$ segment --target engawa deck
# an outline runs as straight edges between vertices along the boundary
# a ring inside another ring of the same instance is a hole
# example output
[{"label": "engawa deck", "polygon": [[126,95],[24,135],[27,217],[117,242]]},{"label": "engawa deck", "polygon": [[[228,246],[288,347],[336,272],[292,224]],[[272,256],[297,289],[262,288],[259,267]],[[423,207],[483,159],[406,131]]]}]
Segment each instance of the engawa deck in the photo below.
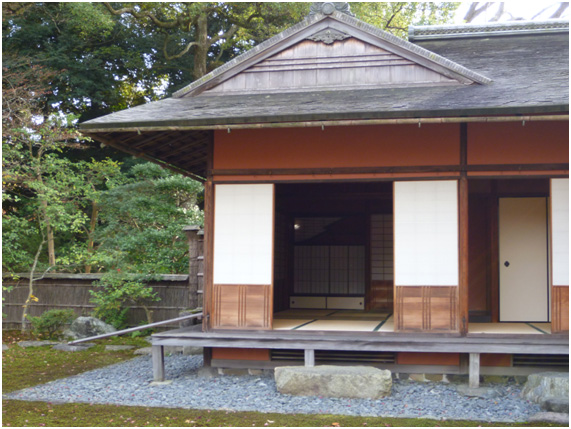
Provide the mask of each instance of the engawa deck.
[{"label": "engawa deck", "polygon": [[305,366],[313,366],[315,361],[315,350],[333,350],[344,351],[357,349],[363,351],[460,353],[470,353],[469,373],[471,386],[478,386],[480,366],[480,353],[514,353],[537,354],[569,354],[569,336],[562,334],[549,335],[473,333],[469,335],[425,333],[420,334],[385,332],[290,331],[273,330],[261,331],[241,331],[233,330],[202,332],[200,325],[163,332],[152,335],[153,376],[156,381],[164,380],[164,346],[186,346],[209,347],[278,349],[292,349],[305,350]]}]

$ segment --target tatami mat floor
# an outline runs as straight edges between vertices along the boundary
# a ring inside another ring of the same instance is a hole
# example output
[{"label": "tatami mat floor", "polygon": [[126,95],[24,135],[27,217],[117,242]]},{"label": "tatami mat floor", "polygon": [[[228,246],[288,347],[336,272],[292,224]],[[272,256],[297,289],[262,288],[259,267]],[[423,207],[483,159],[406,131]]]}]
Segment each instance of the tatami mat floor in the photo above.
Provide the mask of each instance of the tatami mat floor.
[{"label": "tatami mat floor", "polygon": [[274,314],[273,329],[278,330],[329,331],[353,331],[362,332],[387,331],[387,329],[382,327],[386,324],[390,327],[389,331],[394,330],[392,322],[392,316],[389,312],[370,311],[370,312],[346,310],[319,310],[291,309]]},{"label": "tatami mat floor", "polygon": [[[392,314],[385,311],[326,310],[296,309],[290,309],[274,314],[273,330],[327,331],[379,332],[394,332],[394,318]],[[539,335],[551,333],[551,323],[469,323],[469,334],[524,334]]]}]

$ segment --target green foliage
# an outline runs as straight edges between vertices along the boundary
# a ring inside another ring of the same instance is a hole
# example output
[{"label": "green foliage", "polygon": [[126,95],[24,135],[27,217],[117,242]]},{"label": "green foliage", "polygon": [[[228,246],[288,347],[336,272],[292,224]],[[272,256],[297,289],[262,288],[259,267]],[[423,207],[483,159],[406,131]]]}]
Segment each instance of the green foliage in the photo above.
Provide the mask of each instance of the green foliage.
[{"label": "green foliage", "polygon": [[[102,277],[99,281],[93,283],[95,290],[89,290],[92,297],[90,301],[95,304],[94,315],[99,318],[112,325],[117,329],[122,329],[126,327],[126,319],[129,305],[139,305],[143,306],[147,313],[147,317],[150,319],[150,313],[145,304],[158,301],[159,299],[153,289],[145,284],[145,278],[141,276],[136,277],[119,273],[108,273]],[[149,319],[147,323],[152,323]]]},{"label": "green foliage", "polygon": [[43,313],[38,317],[27,316],[32,326],[32,333],[35,337],[45,339],[57,339],[61,337],[62,329],[65,325],[69,324],[74,320],[76,316],[73,310],[68,309],[64,310],[52,309]]},{"label": "green foliage", "polygon": [[188,269],[187,264],[188,245],[182,227],[192,224],[203,224],[203,214],[196,204],[202,189],[201,184],[189,178],[172,174],[154,164],[147,163],[134,166],[128,173],[128,178],[125,184],[113,188],[102,194],[101,201],[101,225],[95,237],[100,243],[96,255],[108,269],[131,273],[150,274],[185,273]]},{"label": "green foliage", "polygon": [[357,18],[391,33],[402,38],[408,38],[408,25],[435,25],[448,23],[452,23],[456,10],[460,4],[459,2],[350,2],[351,11]]}]

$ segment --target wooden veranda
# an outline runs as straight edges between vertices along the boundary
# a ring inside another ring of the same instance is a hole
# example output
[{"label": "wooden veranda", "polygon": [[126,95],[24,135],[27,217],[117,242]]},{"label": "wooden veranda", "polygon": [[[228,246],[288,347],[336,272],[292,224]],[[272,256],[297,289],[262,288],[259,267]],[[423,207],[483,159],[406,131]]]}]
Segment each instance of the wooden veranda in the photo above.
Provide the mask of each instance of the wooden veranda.
[{"label": "wooden veranda", "polygon": [[[153,377],[156,382],[165,380],[164,359],[164,346],[180,346],[267,349],[291,349],[304,351],[304,362],[306,366],[315,366],[315,350],[401,352],[469,353],[469,368],[460,368],[460,373],[468,373],[471,387],[477,387],[479,383],[480,369],[480,355],[484,353],[501,354],[519,353],[549,355],[567,355],[569,350],[569,337],[565,334],[555,334],[547,335],[470,333],[466,335],[443,333],[425,333],[421,334],[386,332],[292,331],[269,330],[263,331],[224,331],[202,332],[202,326],[198,325],[152,334]],[[270,361],[264,363],[268,369],[277,366]],[[206,352],[204,366],[211,366]]]}]

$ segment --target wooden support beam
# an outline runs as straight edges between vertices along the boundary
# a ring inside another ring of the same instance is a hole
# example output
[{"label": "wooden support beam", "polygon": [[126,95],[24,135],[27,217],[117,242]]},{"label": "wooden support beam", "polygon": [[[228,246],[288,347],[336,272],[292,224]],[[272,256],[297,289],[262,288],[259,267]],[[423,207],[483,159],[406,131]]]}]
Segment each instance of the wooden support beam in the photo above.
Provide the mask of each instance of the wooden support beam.
[{"label": "wooden support beam", "polygon": [[314,367],[315,365],[315,350],[309,349],[305,349],[304,352],[304,358],[305,366],[308,367]]},{"label": "wooden support beam", "polygon": [[460,176],[458,193],[459,215],[459,281],[458,300],[459,330],[462,335],[467,335],[468,331],[469,307],[468,299],[469,293],[468,289],[469,285],[468,273],[469,255],[468,237],[469,233],[468,215],[469,209],[468,204],[469,196],[467,172],[467,160],[468,156],[467,149],[468,129],[468,124],[462,123],[460,126]]},{"label": "wooden support beam", "polygon": [[479,388],[480,368],[480,353],[470,353],[469,362],[469,388]]},{"label": "wooden support beam", "polygon": [[153,345],[151,349],[152,360],[153,378],[154,382],[160,382],[164,381],[165,377],[164,360],[164,347],[160,345]]}]

